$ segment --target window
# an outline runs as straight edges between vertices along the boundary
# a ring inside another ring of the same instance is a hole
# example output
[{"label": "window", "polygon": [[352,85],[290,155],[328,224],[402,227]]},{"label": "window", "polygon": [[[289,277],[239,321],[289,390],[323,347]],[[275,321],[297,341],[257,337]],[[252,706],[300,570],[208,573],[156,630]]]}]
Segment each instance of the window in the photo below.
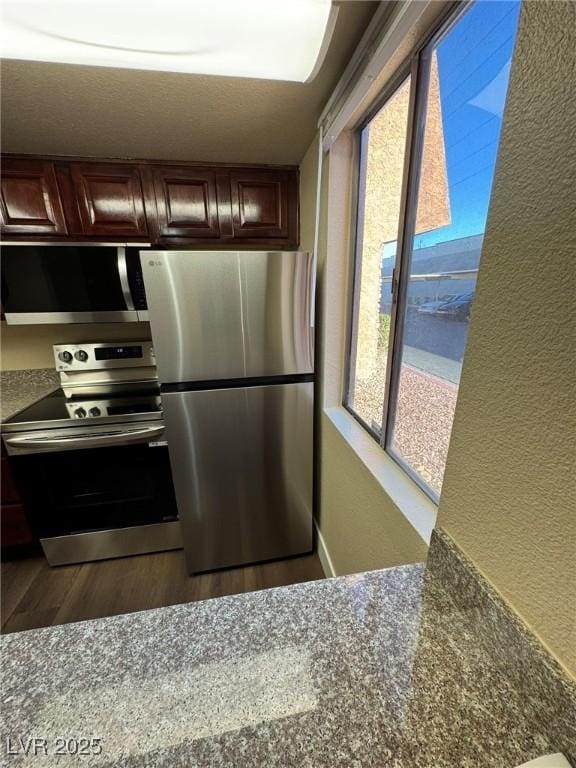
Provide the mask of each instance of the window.
[{"label": "window", "polygon": [[519,0],[494,3],[487,0],[476,0],[448,21],[427,46],[421,50],[379,108],[359,131],[360,152],[354,289],[349,352],[349,368],[345,406],[436,501],[440,495],[477,278],[520,7]]}]

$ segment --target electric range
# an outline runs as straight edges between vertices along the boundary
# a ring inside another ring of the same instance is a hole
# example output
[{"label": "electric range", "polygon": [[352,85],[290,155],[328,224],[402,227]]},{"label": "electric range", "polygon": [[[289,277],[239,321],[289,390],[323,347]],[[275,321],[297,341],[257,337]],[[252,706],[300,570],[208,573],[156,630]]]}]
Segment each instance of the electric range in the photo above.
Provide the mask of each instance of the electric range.
[{"label": "electric range", "polygon": [[61,379],[61,388],[7,420],[2,426],[3,438],[23,500],[27,518],[51,565],[87,561],[180,548],[182,544],[164,425],[161,399],[150,341],[95,343],[53,348]]}]

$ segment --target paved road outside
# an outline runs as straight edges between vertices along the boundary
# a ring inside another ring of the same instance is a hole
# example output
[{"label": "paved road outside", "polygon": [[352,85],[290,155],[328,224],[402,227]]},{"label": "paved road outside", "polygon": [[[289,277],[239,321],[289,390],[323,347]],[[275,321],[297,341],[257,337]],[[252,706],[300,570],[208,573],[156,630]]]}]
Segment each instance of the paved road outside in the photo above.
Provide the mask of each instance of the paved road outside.
[{"label": "paved road outside", "polygon": [[414,309],[410,309],[406,318],[404,336],[404,344],[451,360],[462,362],[465,350],[468,330],[468,323],[421,313]]},{"label": "paved road outside", "polygon": [[403,350],[402,362],[424,373],[430,374],[453,384],[458,385],[462,366],[460,362],[411,346],[405,346]]}]

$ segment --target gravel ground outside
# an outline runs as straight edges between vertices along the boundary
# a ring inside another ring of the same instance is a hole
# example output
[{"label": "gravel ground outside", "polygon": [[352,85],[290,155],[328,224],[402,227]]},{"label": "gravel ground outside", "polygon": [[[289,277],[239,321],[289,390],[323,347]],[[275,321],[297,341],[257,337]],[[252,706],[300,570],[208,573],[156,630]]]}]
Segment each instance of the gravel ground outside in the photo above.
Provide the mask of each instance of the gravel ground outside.
[{"label": "gravel ground outside", "polygon": [[[440,494],[458,391],[457,385],[404,363],[401,368],[397,412],[392,447],[423,479],[436,493]],[[352,406],[358,415],[379,432],[381,428],[385,386],[386,350],[381,349],[373,375],[368,380],[356,382]]]},{"label": "gravel ground outside", "polygon": [[436,493],[440,494],[448,450],[458,390],[456,385],[406,365],[402,365],[400,377],[398,404],[392,447],[424,480]]},{"label": "gravel ground outside", "polygon": [[383,408],[385,388],[387,357],[387,349],[380,348],[373,373],[369,379],[356,379],[353,396],[350,405],[363,420],[376,431],[380,433],[382,424]]}]

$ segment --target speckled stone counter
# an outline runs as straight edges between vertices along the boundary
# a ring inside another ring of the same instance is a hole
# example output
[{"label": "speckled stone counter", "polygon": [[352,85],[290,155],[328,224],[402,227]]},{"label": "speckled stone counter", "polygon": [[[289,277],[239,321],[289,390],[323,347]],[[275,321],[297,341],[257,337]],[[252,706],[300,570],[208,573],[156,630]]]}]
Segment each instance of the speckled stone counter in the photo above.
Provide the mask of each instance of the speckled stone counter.
[{"label": "speckled stone counter", "polygon": [[0,412],[0,420],[4,421],[56,389],[60,386],[60,379],[55,369],[26,369],[24,370],[11,370],[2,372],[0,378],[0,401],[1,405]]},{"label": "speckled stone counter", "polygon": [[[435,534],[428,569],[416,565],[39,630],[3,636],[3,764],[43,766],[203,767],[410,768],[510,768],[546,752],[563,751],[575,761],[575,688],[472,570],[443,534]],[[101,739],[86,757],[55,754],[59,739]],[[19,744],[31,735],[47,741],[35,757],[25,757]]]}]

